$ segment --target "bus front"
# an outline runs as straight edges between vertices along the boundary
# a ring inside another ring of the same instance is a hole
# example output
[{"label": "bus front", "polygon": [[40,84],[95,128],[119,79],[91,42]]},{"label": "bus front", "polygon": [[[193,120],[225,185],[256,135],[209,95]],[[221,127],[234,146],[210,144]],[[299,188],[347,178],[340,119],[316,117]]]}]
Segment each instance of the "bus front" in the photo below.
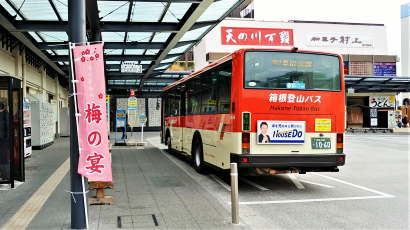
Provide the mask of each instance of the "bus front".
[{"label": "bus front", "polygon": [[239,154],[231,153],[231,162],[237,162],[241,168],[253,168],[260,174],[273,174],[287,172],[294,172],[303,173],[311,171],[338,171],[338,167],[345,164],[345,156],[343,150],[343,135],[345,127],[345,99],[342,60],[339,55],[291,50],[287,51],[247,49],[238,51],[233,66],[240,66],[241,70],[234,73],[236,80],[233,84],[233,104],[235,111],[237,133],[241,134],[238,138],[241,146]]}]

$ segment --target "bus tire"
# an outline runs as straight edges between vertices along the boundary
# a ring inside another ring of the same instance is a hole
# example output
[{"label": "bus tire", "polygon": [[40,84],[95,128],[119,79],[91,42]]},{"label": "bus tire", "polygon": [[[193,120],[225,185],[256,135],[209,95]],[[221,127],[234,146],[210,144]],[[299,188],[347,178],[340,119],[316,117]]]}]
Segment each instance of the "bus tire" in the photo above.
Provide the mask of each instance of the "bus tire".
[{"label": "bus tire", "polygon": [[202,142],[200,138],[195,138],[193,145],[192,156],[192,163],[195,170],[199,173],[204,174],[206,173],[206,169],[203,158],[203,147]]}]

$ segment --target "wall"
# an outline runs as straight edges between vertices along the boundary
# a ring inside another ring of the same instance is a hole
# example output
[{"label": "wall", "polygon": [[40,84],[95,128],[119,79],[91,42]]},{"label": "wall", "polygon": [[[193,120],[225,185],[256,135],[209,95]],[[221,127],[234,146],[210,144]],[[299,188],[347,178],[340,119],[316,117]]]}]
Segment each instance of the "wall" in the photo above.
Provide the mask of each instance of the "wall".
[{"label": "wall", "polygon": [[[385,26],[354,25],[336,24],[299,23],[266,21],[257,21],[253,19],[246,19],[230,18],[224,20],[205,36],[199,44],[194,47],[194,51],[195,71],[209,64],[201,57],[197,54],[202,54],[204,57],[208,53],[214,52],[219,53],[231,53],[238,49],[254,47],[259,48],[279,48],[284,49],[292,47],[268,46],[255,46],[233,45],[222,45],[221,40],[221,26],[230,27],[268,28],[293,29],[294,39],[294,45],[300,49],[322,51],[341,54],[381,55],[387,54],[387,45],[386,30]],[[349,48],[322,46],[312,46],[310,42],[310,36],[314,34],[356,35],[366,38],[372,42],[372,47]]]}]

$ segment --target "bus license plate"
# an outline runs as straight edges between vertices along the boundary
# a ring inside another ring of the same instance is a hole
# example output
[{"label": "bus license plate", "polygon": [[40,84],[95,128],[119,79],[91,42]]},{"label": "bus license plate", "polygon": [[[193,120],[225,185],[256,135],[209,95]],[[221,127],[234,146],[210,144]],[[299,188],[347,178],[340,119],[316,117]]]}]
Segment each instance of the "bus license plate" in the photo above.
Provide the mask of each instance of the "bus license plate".
[{"label": "bus license plate", "polygon": [[330,138],[313,138],[311,139],[312,149],[330,149],[331,147],[331,142]]}]

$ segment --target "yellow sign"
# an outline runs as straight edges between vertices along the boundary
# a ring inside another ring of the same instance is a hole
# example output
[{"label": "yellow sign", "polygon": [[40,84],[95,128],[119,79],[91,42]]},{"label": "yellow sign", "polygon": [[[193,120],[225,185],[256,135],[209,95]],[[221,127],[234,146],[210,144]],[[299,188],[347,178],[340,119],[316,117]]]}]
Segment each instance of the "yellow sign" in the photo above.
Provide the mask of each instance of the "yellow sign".
[{"label": "yellow sign", "polygon": [[315,119],[315,131],[330,132],[331,130],[331,119]]},{"label": "yellow sign", "polygon": [[106,101],[110,101],[110,95],[107,94],[106,97]]}]

